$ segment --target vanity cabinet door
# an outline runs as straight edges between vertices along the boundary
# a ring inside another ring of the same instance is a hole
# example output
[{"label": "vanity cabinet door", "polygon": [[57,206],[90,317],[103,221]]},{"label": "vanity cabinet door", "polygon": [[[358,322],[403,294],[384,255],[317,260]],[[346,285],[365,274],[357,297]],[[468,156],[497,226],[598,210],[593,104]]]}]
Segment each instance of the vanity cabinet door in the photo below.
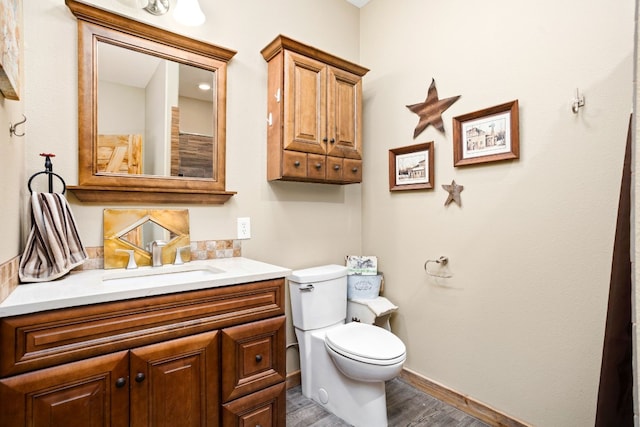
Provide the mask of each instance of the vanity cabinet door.
[{"label": "vanity cabinet door", "polygon": [[285,315],[273,318],[223,329],[222,334],[222,402],[226,402],[251,393],[286,380],[285,342]]},{"label": "vanity cabinet door", "polygon": [[88,426],[125,427],[129,426],[129,388],[128,377],[129,359],[127,350],[115,353],[19,375],[0,380],[0,425],[4,427],[84,427]]},{"label": "vanity cabinet door", "polygon": [[192,427],[218,427],[220,402],[218,389],[219,379],[219,331],[212,331],[131,350],[130,374],[131,378],[131,427],[138,427]]}]

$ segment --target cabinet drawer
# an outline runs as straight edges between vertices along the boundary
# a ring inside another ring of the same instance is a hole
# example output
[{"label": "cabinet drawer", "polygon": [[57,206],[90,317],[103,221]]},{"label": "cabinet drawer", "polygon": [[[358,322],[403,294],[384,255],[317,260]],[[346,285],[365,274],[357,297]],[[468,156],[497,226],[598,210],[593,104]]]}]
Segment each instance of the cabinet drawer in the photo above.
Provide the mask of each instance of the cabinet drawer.
[{"label": "cabinet drawer", "polygon": [[326,156],[314,154],[308,154],[307,169],[307,175],[310,179],[315,180],[325,180],[326,160]]},{"label": "cabinet drawer", "polygon": [[284,151],[283,153],[282,166],[283,170],[282,174],[285,177],[307,178],[307,154],[299,152],[291,151]]},{"label": "cabinet drawer", "polygon": [[223,369],[222,382],[222,401],[226,402],[251,393],[268,386],[284,381],[286,377],[285,354],[285,315],[274,318],[223,329],[222,334],[222,365]]},{"label": "cabinet drawer", "polygon": [[49,311],[0,319],[0,377],[56,365],[116,351],[154,343],[284,314],[284,278],[266,281],[123,301]]},{"label": "cabinet drawer", "polygon": [[349,159],[345,158],[343,162],[344,167],[343,174],[343,178],[344,182],[353,183],[357,183],[362,182],[362,161],[360,160]]},{"label": "cabinet drawer", "polygon": [[285,383],[281,383],[223,405],[223,410],[222,423],[223,427],[257,426],[266,427],[276,427],[280,426],[284,427],[286,422],[286,390]]},{"label": "cabinet drawer", "polygon": [[326,175],[327,181],[336,182],[343,182],[343,159],[335,157],[327,157],[327,170]]}]

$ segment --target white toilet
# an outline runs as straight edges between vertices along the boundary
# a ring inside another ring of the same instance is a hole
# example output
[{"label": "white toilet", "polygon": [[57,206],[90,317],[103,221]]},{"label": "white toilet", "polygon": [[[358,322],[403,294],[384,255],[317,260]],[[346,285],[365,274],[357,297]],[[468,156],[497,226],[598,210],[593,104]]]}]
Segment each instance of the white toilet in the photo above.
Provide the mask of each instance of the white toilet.
[{"label": "white toilet", "polygon": [[288,277],[294,327],[299,346],[303,395],[321,404],[329,411],[356,427],[387,427],[385,382],[399,375],[406,358],[406,348],[402,341],[388,330],[377,326],[357,322],[345,323],[347,311],[347,268],[339,265],[328,265],[295,271]]}]

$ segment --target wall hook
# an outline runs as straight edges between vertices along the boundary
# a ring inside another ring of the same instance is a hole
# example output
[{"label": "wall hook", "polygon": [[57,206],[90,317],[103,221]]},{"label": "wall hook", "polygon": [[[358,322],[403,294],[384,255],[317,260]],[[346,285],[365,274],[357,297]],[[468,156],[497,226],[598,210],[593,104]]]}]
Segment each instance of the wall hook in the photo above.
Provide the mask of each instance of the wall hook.
[{"label": "wall hook", "polygon": [[585,100],[584,95],[580,95],[579,90],[580,89],[576,89],[576,97],[573,102],[571,108],[573,113],[576,114],[578,113],[579,109],[585,105]]},{"label": "wall hook", "polygon": [[25,135],[24,130],[21,134],[17,133],[17,127],[25,123],[27,120],[26,115],[25,117],[23,113],[23,120],[14,124],[10,124],[9,133],[10,131],[10,137],[14,135],[18,137],[22,137]]}]

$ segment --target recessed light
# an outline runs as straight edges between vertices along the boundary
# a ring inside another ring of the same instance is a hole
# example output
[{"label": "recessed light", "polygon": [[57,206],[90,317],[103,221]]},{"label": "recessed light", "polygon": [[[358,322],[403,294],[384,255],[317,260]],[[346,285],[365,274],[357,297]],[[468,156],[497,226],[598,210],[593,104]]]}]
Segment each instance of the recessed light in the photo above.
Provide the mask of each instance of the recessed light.
[{"label": "recessed light", "polygon": [[211,89],[211,85],[207,83],[200,83],[198,86],[200,90],[206,91]]}]

